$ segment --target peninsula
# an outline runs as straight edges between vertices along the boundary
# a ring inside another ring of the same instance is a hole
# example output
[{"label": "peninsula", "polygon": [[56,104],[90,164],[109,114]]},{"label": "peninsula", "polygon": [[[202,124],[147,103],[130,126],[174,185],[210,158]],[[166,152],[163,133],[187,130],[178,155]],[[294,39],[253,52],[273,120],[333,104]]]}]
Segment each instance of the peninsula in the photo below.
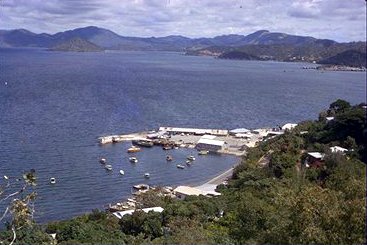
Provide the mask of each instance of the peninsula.
[{"label": "peninsula", "polygon": [[91,42],[81,38],[73,38],[54,46],[49,50],[54,51],[61,51],[80,52],[100,52],[104,49],[95,44]]}]

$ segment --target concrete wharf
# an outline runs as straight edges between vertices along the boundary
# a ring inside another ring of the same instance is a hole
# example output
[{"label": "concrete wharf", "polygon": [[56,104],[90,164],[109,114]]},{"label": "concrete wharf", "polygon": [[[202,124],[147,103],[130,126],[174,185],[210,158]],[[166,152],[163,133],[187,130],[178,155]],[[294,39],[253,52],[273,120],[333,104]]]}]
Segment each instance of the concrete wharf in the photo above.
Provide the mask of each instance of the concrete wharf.
[{"label": "concrete wharf", "polygon": [[[99,143],[102,144],[144,140],[152,140],[155,145],[160,145],[166,147],[180,147],[195,148],[199,141],[202,142],[207,142],[209,152],[210,151],[214,151],[218,153],[229,154],[239,156],[246,154],[246,148],[257,146],[258,142],[265,140],[270,137],[274,137],[285,132],[281,130],[274,131],[273,129],[269,128],[254,129],[247,133],[236,134],[230,133],[234,131],[230,131],[225,129],[211,129],[189,128],[167,127],[160,127],[158,131],[150,131],[119,135],[114,135],[99,137]],[[213,142],[213,146],[210,148],[210,142]],[[216,143],[222,143],[220,144],[215,144]]]}]

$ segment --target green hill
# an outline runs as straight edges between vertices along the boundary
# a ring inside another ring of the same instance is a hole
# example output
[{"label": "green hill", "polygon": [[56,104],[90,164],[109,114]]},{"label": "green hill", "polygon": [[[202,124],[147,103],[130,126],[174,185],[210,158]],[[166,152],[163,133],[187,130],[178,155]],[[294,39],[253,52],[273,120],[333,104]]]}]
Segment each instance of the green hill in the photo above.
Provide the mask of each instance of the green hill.
[{"label": "green hill", "polygon": [[366,67],[366,52],[362,52],[354,50],[348,50],[334,56],[324,59],[318,62],[320,64],[331,64],[347,66],[356,67]]},{"label": "green hill", "polygon": [[61,51],[80,52],[98,52],[103,51],[103,49],[95,44],[83,39],[79,38],[73,38],[69,40],[59,44],[51,48],[50,50],[55,51]]},{"label": "green hill", "polygon": [[[258,147],[250,148],[248,154],[236,168],[228,185],[221,185],[216,189],[223,194],[217,197],[191,196],[182,201],[161,195],[152,190],[138,197],[142,204],[140,208],[156,206],[164,207],[163,213],[146,213],[138,211],[119,219],[106,212],[95,210],[90,214],[83,215],[69,220],[53,222],[40,226],[28,223],[17,231],[17,244],[50,244],[50,237],[45,233],[56,233],[57,244],[365,244],[366,190],[366,143],[367,133],[365,104],[351,106],[347,101],[337,100],[324,111],[320,113],[318,120],[302,122],[294,129],[274,138],[269,138],[261,143]],[[324,157],[314,166],[310,165],[309,152],[318,152]],[[14,235],[10,229],[0,232],[0,240],[9,243]],[[333,146],[340,146],[349,150],[346,154],[334,153],[329,148]]]}]

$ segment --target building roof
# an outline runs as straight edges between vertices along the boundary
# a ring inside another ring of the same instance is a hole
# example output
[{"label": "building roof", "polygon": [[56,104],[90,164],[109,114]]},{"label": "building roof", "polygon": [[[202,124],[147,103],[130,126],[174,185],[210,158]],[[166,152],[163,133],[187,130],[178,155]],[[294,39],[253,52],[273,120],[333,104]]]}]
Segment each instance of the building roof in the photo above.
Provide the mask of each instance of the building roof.
[{"label": "building roof", "polygon": [[245,128],[239,128],[231,130],[230,129],[230,133],[235,134],[245,133],[250,132],[250,130]]},{"label": "building roof", "polygon": [[196,186],[196,188],[202,191],[205,195],[214,196],[218,196],[222,194],[220,193],[215,191],[217,186],[218,185],[213,184],[209,184],[208,183],[198,186]]},{"label": "building roof", "polygon": [[203,139],[213,139],[217,137],[214,135],[206,135],[208,134],[204,135],[200,138]]},{"label": "building roof", "polygon": [[175,194],[176,193],[180,193],[186,195],[193,195],[197,196],[200,195],[204,195],[205,193],[199,189],[187,186],[178,186],[178,187],[174,189]]},{"label": "building roof", "polygon": [[332,146],[334,147],[330,147],[331,152],[335,153],[336,152],[343,152],[348,151],[348,149],[337,146]]},{"label": "building roof", "polygon": [[290,130],[297,126],[299,124],[287,123],[285,124],[281,127],[283,131],[284,130]]},{"label": "building roof", "polygon": [[241,138],[250,138],[254,135],[251,133],[238,133],[234,135],[236,136],[234,137]]},{"label": "building roof", "polygon": [[166,127],[161,127],[160,126],[159,131],[175,132],[184,133],[199,134],[203,134],[222,135],[226,135],[228,134],[228,130],[220,129],[208,129],[190,128],[184,128]]},{"label": "building roof", "polygon": [[203,144],[212,145],[219,146],[223,146],[225,142],[223,141],[216,140],[203,138],[200,138],[197,144]]},{"label": "building roof", "polygon": [[310,152],[307,154],[317,159],[321,159],[322,160],[324,158],[325,154],[324,153],[316,152]]},{"label": "building roof", "polygon": [[269,130],[268,135],[281,135],[285,133],[282,131],[270,131]]},{"label": "building roof", "polygon": [[[114,215],[118,218],[120,219],[124,216],[129,214],[130,215],[136,211],[137,210],[133,209],[131,210],[127,210],[118,212],[114,212],[113,215]],[[151,207],[153,208],[148,208],[140,209],[144,212],[147,213],[151,211],[155,212],[159,212],[159,213],[163,212],[164,209],[161,207]]]}]

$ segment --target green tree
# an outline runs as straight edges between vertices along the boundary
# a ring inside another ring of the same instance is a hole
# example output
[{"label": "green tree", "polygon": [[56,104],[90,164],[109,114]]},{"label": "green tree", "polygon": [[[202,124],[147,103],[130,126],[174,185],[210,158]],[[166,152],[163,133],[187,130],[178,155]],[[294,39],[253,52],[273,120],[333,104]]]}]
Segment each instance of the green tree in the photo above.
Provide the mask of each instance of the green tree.
[{"label": "green tree", "polygon": [[350,103],[344,100],[339,99],[334,102],[330,104],[329,109],[335,113],[343,112],[347,109],[351,108],[351,107]]},{"label": "green tree", "polygon": [[12,181],[13,179],[9,178],[8,176],[4,176],[5,184],[0,185],[0,202],[5,203],[5,208],[0,216],[0,221],[8,217],[12,218],[7,228],[12,231],[12,237],[10,243],[11,245],[16,241],[17,237],[17,233],[23,229],[30,229],[34,224],[33,216],[34,214],[34,203],[36,196],[36,192],[32,189],[36,184],[36,173],[33,169],[23,174],[22,179],[16,179],[16,181],[21,181],[19,189],[15,191],[11,188],[15,185]]}]

